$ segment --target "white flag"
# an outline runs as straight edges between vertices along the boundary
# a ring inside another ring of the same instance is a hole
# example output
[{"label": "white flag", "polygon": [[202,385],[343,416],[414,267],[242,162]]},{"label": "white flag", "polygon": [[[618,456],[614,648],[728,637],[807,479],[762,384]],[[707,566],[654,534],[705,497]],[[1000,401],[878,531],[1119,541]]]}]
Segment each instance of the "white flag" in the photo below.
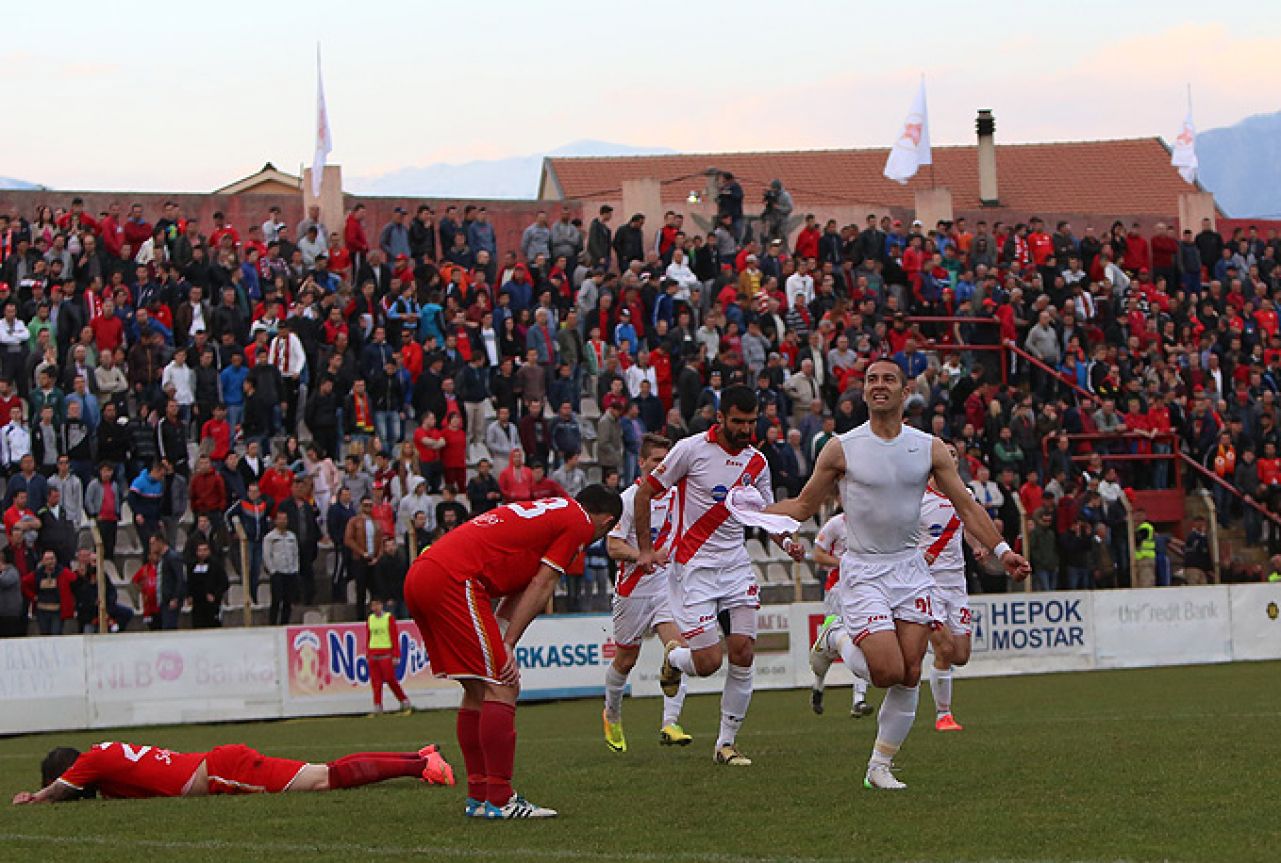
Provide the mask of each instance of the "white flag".
[{"label": "white flag", "polygon": [[925,83],[922,78],[919,90],[904,122],[899,136],[893,144],[883,172],[884,176],[901,184],[906,184],[908,180],[916,174],[920,166],[932,164],[926,101]]},{"label": "white flag", "polygon": [[320,48],[318,44],[317,49],[317,102],[315,151],[313,157],[311,182],[313,197],[319,198],[321,192],[323,175],[327,157],[332,149],[332,140],[326,104],[321,67]]},{"label": "white flag", "polygon": [[1190,106],[1179,134],[1175,139],[1171,161],[1171,165],[1177,168],[1182,178],[1189,184],[1195,184],[1198,168],[1198,160],[1195,147],[1196,130],[1194,124]]}]

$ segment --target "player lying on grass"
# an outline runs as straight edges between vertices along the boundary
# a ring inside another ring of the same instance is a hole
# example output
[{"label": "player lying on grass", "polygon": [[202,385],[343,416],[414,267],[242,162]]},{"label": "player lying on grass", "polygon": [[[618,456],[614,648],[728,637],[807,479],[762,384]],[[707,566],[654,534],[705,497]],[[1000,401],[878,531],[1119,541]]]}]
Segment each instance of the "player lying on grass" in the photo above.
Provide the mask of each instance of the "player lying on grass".
[{"label": "player lying on grass", "polygon": [[369,752],[352,754],[324,764],[264,756],[244,744],[223,745],[202,753],[183,753],[148,745],[108,742],[95,745],[85,754],[67,746],[52,749],[41,763],[42,789],[36,792],[19,792],[12,800],[15,805],[55,802],[91,798],[100,793],[105,798],[191,797],[224,794],[317,792],[357,787],[394,778],[415,777],[430,784],[454,785],[453,771],[433,743],[415,752]]}]

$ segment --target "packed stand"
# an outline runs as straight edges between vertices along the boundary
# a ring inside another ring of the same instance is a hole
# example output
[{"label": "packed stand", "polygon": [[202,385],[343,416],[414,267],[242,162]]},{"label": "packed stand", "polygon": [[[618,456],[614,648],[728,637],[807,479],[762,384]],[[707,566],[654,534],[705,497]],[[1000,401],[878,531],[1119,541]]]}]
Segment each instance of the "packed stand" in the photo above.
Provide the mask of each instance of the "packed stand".
[{"label": "packed stand", "polygon": [[[1185,451],[1249,499],[1275,510],[1281,471],[1276,399],[1281,380],[1275,232],[1143,231],[1120,224],[1075,235],[1070,224],[941,222],[933,228],[872,215],[859,227],[806,216],[791,244],[792,198],[779,182],[765,188],[762,216],[746,216],[742,184],[722,174],[714,230],[696,231],[675,211],[654,227],[639,213],[618,224],[606,205],[585,225],[568,210],[528,225],[517,249],[500,250],[484,207],[397,210],[386,225],[370,225],[360,203],[332,229],[315,210],[293,227],[272,207],[262,225],[201,224],[170,202],[156,215],[136,205],[91,215],[81,204],[0,215],[0,441],[6,545],[0,565],[0,633],[81,631],[98,627],[95,526],[106,565],[115,570],[119,524],[130,519],[139,567],[108,580],[108,627],[162,627],[218,625],[233,573],[248,568],[249,592],[275,623],[291,620],[294,604],[354,601],[361,617],[369,595],[395,603],[409,561],[444,531],[500,503],[576,493],[592,476],[620,488],[636,479],[641,437],[651,431],[675,440],[710,429],[723,387],[746,382],[762,403],[757,435],[779,494],[796,495],[826,441],[866,420],[861,373],[872,360],[890,356],[910,378],[909,422],[960,444],[963,475],[1013,544],[1021,541],[1020,500],[1038,590],[1171,583],[1168,542],[1137,512],[1138,554],[1131,562],[1125,537],[1126,489],[1170,486],[1173,450]],[[591,547],[565,583],[569,608],[604,607],[613,574],[602,545]],[[1225,525],[1241,518],[1249,544],[1261,542],[1268,520],[1221,485],[1210,483]],[[1213,569],[1191,534],[1184,578]],[[1005,578],[976,566],[982,591],[1006,590]],[[140,608],[118,594],[125,577],[136,586]]]}]

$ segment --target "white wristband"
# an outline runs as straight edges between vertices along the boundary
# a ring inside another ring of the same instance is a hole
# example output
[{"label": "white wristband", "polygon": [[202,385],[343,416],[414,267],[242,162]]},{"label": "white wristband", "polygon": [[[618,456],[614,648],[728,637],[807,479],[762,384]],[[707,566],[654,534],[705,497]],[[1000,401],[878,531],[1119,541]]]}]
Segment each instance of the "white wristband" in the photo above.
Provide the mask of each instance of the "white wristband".
[{"label": "white wristband", "polygon": [[1012,550],[1008,542],[1002,541],[993,550],[994,556],[999,559]]}]

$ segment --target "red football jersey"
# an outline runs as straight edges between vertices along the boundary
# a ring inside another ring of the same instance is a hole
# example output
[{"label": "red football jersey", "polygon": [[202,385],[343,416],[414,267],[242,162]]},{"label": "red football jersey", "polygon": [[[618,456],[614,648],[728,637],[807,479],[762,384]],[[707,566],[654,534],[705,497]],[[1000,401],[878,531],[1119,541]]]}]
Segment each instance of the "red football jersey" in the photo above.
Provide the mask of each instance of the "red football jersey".
[{"label": "red football jersey", "polygon": [[180,797],[194,774],[206,757],[206,753],[180,753],[147,745],[137,746],[125,743],[105,742],[96,745],[79,757],[72,766],[57,780],[77,790],[95,785],[104,798]]},{"label": "red football jersey", "polygon": [[431,560],[458,581],[473,579],[480,582],[493,597],[518,593],[530,583],[543,563],[563,573],[582,549],[594,539],[594,528],[589,516],[575,500],[560,497],[508,504],[482,514],[446,534],[421,554],[419,560]]}]

